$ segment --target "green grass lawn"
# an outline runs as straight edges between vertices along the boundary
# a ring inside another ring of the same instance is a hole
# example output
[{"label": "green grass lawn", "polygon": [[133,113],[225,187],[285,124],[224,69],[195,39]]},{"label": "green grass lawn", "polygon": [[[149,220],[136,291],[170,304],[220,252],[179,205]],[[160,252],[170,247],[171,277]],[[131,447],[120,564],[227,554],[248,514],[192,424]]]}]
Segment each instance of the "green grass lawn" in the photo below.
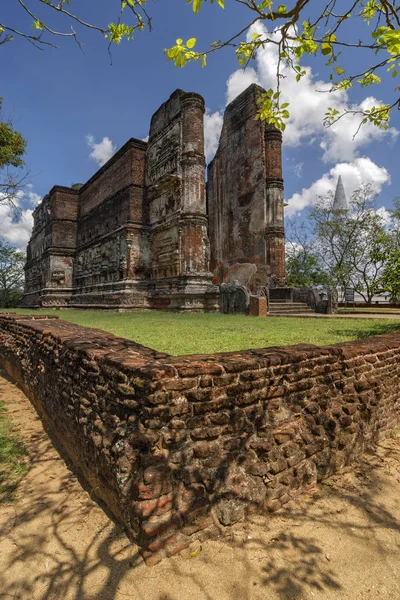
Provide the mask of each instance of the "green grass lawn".
[{"label": "green grass lawn", "polygon": [[13,424],[8,414],[4,403],[0,401],[0,503],[9,502],[15,499],[15,490],[22,476],[26,473],[28,466],[24,459],[26,454],[25,448],[17,435],[13,432]]},{"label": "green grass lawn", "polygon": [[[280,345],[289,345],[304,343],[323,345],[364,338],[369,336],[400,329],[400,320],[323,319],[287,318],[279,317],[258,318],[241,315],[201,314],[181,314],[162,312],[142,312],[122,313],[102,311],[50,310],[36,312],[55,315],[70,322],[85,326],[98,328],[135,341],[149,347],[174,355],[231,351]],[[15,312],[28,314],[33,312],[28,310],[16,310]]]}]

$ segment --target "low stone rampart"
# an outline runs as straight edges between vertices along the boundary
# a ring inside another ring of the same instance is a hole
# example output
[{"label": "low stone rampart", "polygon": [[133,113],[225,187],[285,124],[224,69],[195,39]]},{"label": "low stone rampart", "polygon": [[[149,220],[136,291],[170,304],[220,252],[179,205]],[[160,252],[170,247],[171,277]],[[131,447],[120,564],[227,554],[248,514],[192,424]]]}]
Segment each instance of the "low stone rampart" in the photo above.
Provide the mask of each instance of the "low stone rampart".
[{"label": "low stone rampart", "polygon": [[400,421],[400,331],[363,340],[325,347],[307,346],[280,347],[219,354],[172,357],[102,331],[78,326],[55,319],[5,315],[0,317],[0,359],[5,368],[20,384],[95,492],[126,527],[128,534],[139,545],[148,565],[178,552],[196,538],[211,537],[252,511],[275,511],[292,497],[348,464],[382,437],[390,436]]}]

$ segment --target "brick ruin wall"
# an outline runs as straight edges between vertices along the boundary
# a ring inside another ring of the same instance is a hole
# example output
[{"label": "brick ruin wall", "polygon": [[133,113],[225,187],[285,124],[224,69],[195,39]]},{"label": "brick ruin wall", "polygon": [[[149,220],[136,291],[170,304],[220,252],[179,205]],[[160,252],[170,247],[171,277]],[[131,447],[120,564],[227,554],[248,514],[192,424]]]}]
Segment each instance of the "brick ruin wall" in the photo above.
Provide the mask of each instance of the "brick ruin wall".
[{"label": "brick ruin wall", "polygon": [[85,328],[50,318],[5,315],[0,317],[0,360],[50,424],[57,437],[95,492],[125,526],[129,535],[139,546],[149,565],[182,550],[194,539],[220,535],[222,529],[245,517],[249,511],[274,511],[290,499],[349,463],[382,437],[389,436],[400,422],[400,333],[382,335],[365,340],[324,347],[307,346],[281,347],[211,355],[172,357],[98,330]]},{"label": "brick ruin wall", "polygon": [[127,310],[158,309],[195,311],[219,311],[219,283],[238,281],[255,294],[271,282],[283,284],[285,273],[284,246],[282,158],[281,153],[281,132],[255,119],[258,108],[257,100],[264,90],[252,84],[227,107],[218,151],[208,170],[209,176],[206,195],[204,139],[204,100],[200,95],[176,90],[152,117],[148,143],[132,138],[84,185],[76,184],[72,187],[54,186],[34,212],[34,227],[27,251],[26,278],[24,305],[28,307],[47,306],[81,308],[105,308]]},{"label": "brick ruin wall", "polygon": [[258,292],[272,281],[281,285],[285,278],[284,213],[282,167],[282,136],[280,131],[256,119],[259,108],[258,100],[265,91],[254,83],[238,96],[226,109],[218,149],[208,168],[207,194],[211,251],[211,269],[216,283],[232,283],[236,281],[241,285],[248,287],[251,292]]},{"label": "brick ruin wall", "polygon": [[208,219],[206,211],[204,137],[204,100],[200,95],[176,90],[152,117],[148,143],[131,138],[86,184],[68,188],[55,185],[34,212],[34,228],[27,252],[25,306],[50,306],[80,308],[164,309],[197,311],[218,309],[218,288],[213,286],[209,263]]}]

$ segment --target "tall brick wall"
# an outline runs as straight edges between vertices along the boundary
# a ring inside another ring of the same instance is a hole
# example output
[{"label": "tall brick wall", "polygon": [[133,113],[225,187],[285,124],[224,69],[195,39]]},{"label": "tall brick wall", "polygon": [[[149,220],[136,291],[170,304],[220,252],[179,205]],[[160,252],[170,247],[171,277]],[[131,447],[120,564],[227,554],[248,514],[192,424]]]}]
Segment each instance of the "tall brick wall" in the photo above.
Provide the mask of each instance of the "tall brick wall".
[{"label": "tall brick wall", "polygon": [[185,547],[196,537],[208,537],[245,516],[248,511],[275,510],[294,496],[352,461],[381,437],[389,436],[400,421],[400,333],[387,334],[365,340],[320,348],[313,346],[280,347],[221,354],[172,357],[98,330],[84,328],[56,320],[9,315],[0,317],[0,359],[12,376],[19,381],[40,412],[45,415],[62,444],[83,473],[95,492],[124,524],[150,564]]},{"label": "tall brick wall", "polygon": [[148,235],[148,215],[144,190],[145,162],[147,143],[131,138],[79,191],[79,216],[77,234],[77,250],[74,271],[74,293],[68,305],[75,308],[85,307],[104,308],[116,307],[147,308],[147,289],[146,282],[150,274],[150,253]]},{"label": "tall brick wall", "polygon": [[[94,174],[80,190],[80,218],[84,217],[88,214],[104,200],[111,197],[121,190],[132,185],[143,190],[144,184],[145,158],[147,143],[133,138],[132,138],[100,169]],[[141,197],[139,204],[143,201]]]},{"label": "tall brick wall", "polygon": [[259,108],[257,101],[265,90],[253,84],[230,103],[225,111],[223,126],[217,152],[208,169],[207,195],[211,249],[211,268],[215,283],[231,283],[236,280],[254,292],[267,285],[271,279],[275,282],[281,282],[285,276],[282,161],[281,153],[282,135],[278,130],[256,119]]},{"label": "tall brick wall", "polygon": [[34,224],[32,235],[27,248],[27,261],[25,267],[25,304],[30,305],[36,305],[41,297],[43,302],[49,305],[54,304],[66,306],[72,293],[73,279],[73,268],[76,251],[76,242],[78,219],[78,190],[56,185],[33,212]]},{"label": "tall brick wall", "polygon": [[216,310],[218,306],[218,290],[212,286],[212,278],[209,268],[208,220],[206,211],[204,137],[204,99],[198,94],[176,90],[152,117],[149,136],[146,174],[147,196],[149,209],[152,262],[151,268],[154,285],[150,302],[153,307],[188,311]]},{"label": "tall brick wall", "polygon": [[[152,117],[148,143],[132,138],[83,185],[77,184],[74,188],[52,188],[63,191],[64,197],[57,201],[58,213],[47,212],[48,199],[44,200],[34,213],[35,226],[28,252],[37,258],[28,261],[26,273],[25,305],[130,310],[161,308],[168,310],[215,311],[219,308],[218,288],[212,285],[212,276],[209,270],[210,246],[208,238],[205,190],[204,123],[204,100],[200,95],[176,90]],[[58,215],[74,209],[74,223]],[[69,287],[61,294],[58,281]],[[48,229],[51,233],[54,245],[49,248]],[[58,280],[51,280],[50,272],[55,269]],[[68,247],[68,253],[59,251],[59,247]]]}]

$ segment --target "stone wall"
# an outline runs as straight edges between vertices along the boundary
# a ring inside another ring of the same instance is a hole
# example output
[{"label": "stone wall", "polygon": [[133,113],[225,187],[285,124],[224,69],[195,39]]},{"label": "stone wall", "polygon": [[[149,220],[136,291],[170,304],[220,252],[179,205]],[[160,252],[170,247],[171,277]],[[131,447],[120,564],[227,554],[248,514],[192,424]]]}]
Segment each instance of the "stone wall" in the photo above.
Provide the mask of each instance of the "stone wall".
[{"label": "stone wall", "polygon": [[34,225],[31,239],[28,244],[27,251],[27,262],[25,268],[25,284],[26,294],[24,299],[26,305],[37,305],[39,300],[47,305],[67,306],[73,290],[73,271],[78,220],[78,191],[73,189],[56,185],[33,212]]},{"label": "stone wall", "polygon": [[258,100],[265,91],[254,83],[238,96],[226,109],[217,153],[208,168],[207,192],[211,251],[211,269],[216,284],[236,282],[256,292],[270,283],[281,284],[285,277],[285,263],[282,162],[281,154],[282,136],[278,130],[256,119],[259,108]]},{"label": "stone wall", "polygon": [[145,198],[145,163],[147,143],[131,138],[80,190],[76,256],[74,270],[74,293],[69,303],[71,307],[77,308],[81,307],[110,308],[122,306],[126,308],[148,308],[147,282],[150,276],[150,259],[148,210]]},{"label": "stone wall", "polygon": [[151,231],[152,265],[152,278],[155,283],[150,302],[152,306],[177,310],[215,310],[218,306],[218,289],[212,286],[212,276],[209,270],[209,259],[208,220],[206,210],[204,136],[204,100],[200,95],[176,90],[152,117],[148,144],[146,181]]},{"label": "stone wall", "polygon": [[218,311],[218,288],[212,285],[212,275],[209,269],[210,251],[205,191],[204,122],[204,100],[200,95],[176,90],[167,102],[163,103],[152,118],[148,143],[132,138],[83,185],[78,184],[70,188],[55,187],[34,212],[34,228],[28,249],[24,306],[51,306],[81,308],[105,308],[127,310],[162,308],[167,310]]},{"label": "stone wall", "polygon": [[18,380],[37,408],[50,423],[59,440],[80,469],[95,492],[124,524],[131,538],[136,541],[149,564],[180,551],[194,539],[220,534],[221,529],[246,516],[247,512],[276,510],[291,498],[349,463],[383,436],[390,436],[400,421],[400,332],[328,347],[302,346],[271,348],[222,354],[172,357],[98,330],[81,327],[61,321],[33,317],[5,315],[0,317],[0,360],[13,378]]}]

